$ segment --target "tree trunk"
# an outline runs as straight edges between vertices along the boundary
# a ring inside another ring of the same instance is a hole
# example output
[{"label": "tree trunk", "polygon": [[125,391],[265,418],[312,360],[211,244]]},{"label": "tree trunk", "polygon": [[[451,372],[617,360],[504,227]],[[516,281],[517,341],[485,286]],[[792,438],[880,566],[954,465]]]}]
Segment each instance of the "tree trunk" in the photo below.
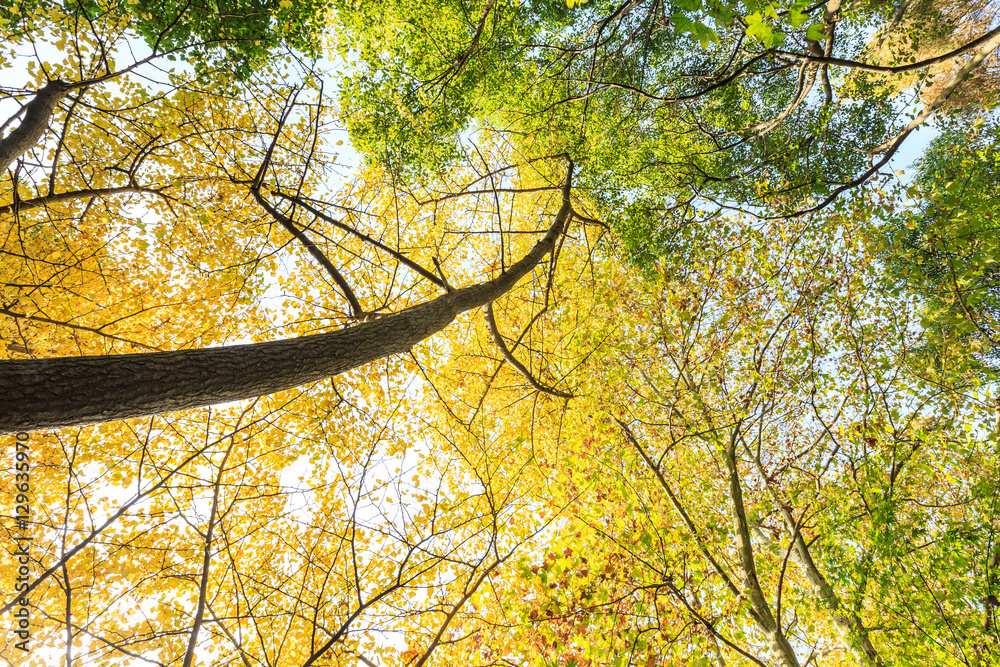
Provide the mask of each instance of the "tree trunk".
[{"label": "tree trunk", "polygon": [[34,98],[24,107],[24,116],[20,124],[4,139],[0,140],[0,173],[5,172],[10,164],[38,142],[48,127],[53,111],[59,103],[72,89],[72,85],[58,79],[48,83],[36,93]]},{"label": "tree trunk", "polygon": [[446,327],[459,313],[484,306],[507,292],[551,251],[571,215],[570,193],[572,170],[570,164],[563,190],[563,204],[547,233],[522,259],[493,280],[458,290],[400,312],[370,322],[328,333],[257,344],[167,352],[32,360],[0,361],[0,434],[56,428],[133,418],[261,396],[327,378],[391,355],[408,351],[412,346]]},{"label": "tree trunk", "polygon": [[[787,535],[792,541],[793,548],[787,552],[788,560],[795,563],[800,567],[815,593],[830,613],[834,624],[841,634],[845,647],[853,653],[859,664],[865,664],[871,667],[885,667],[873,644],[859,614],[850,612],[841,602],[839,597],[819,569],[812,557],[811,553],[799,527],[793,517],[790,510],[784,503],[773,486],[767,482],[768,477],[759,458],[754,455],[753,462],[762,481],[772,497],[773,504],[779,511],[783,519]],[[780,558],[784,557],[783,549],[776,543],[768,539],[759,528],[755,528],[760,541],[768,546],[775,555]]]},{"label": "tree trunk", "polygon": [[759,582],[740,481],[736,457],[736,440],[739,436],[739,423],[731,435],[729,443],[723,444],[724,449],[722,453],[726,464],[730,498],[739,564],[744,586],[744,591],[750,602],[750,614],[767,640],[773,656],[780,667],[799,667],[800,663],[794,649],[782,629],[780,619],[773,613]]}]

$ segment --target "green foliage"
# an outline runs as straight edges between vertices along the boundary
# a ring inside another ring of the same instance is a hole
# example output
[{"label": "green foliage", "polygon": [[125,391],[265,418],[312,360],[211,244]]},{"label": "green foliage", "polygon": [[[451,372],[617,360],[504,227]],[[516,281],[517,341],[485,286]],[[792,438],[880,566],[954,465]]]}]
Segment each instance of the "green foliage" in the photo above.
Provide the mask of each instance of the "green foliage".
[{"label": "green foliage", "polygon": [[313,56],[319,55],[319,39],[325,27],[329,6],[326,0],[199,0],[192,1],[127,0],[120,9],[137,18],[136,27],[140,35],[150,44],[166,50],[184,49],[188,58],[211,61],[215,66],[224,65],[230,67],[237,78],[244,79],[254,70],[265,63],[269,54],[284,44]]},{"label": "green foliage", "polygon": [[995,117],[960,115],[947,121],[925,155],[914,183],[907,191],[907,196],[918,202],[894,217],[884,250],[892,279],[921,296],[925,303],[924,325],[929,330],[928,349],[934,352],[953,344],[960,347],[993,370],[1000,358],[998,331],[1000,324],[1000,237],[996,220],[1000,214],[1000,150],[996,145],[1000,127]]},{"label": "green foliage", "polygon": [[[484,129],[499,132],[526,158],[568,153],[580,167],[580,184],[594,194],[605,219],[623,221],[618,230],[641,262],[662,254],[664,237],[683,225],[688,206],[790,212],[818,203],[868,168],[867,150],[882,144],[895,122],[894,102],[872,76],[795,65],[774,52],[778,47],[808,53],[833,29],[821,6],[804,2],[729,2],[694,0],[623,5],[606,0],[583,3],[483,1],[468,5],[451,0],[385,3],[364,0],[336,5],[337,19],[343,27],[342,54],[358,70],[342,88],[342,103],[355,144],[368,159],[391,167],[405,178],[438,170],[459,154],[458,147]],[[860,36],[883,9],[859,5],[838,14],[836,57],[860,58],[866,43]],[[636,210],[658,210],[639,225]]]},{"label": "green foliage", "polygon": [[0,19],[6,24],[23,25],[25,30],[32,30],[29,17],[56,7],[72,20],[80,23],[119,22],[129,25],[150,47],[162,52],[171,52],[170,58],[186,59],[203,72],[209,68],[223,69],[236,79],[244,80],[266,63],[269,55],[282,46],[294,48],[311,57],[318,57],[330,7],[329,0],[135,0],[26,0],[0,3]]}]

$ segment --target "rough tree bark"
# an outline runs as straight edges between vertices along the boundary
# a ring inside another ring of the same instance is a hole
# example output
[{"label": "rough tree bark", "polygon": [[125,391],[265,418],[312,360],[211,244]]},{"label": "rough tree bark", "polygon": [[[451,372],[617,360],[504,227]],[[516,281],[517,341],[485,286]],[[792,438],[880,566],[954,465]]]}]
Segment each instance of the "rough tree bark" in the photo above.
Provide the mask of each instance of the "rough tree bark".
[{"label": "rough tree bark", "polygon": [[0,433],[12,433],[120,420],[257,397],[334,376],[384,357],[403,352],[450,324],[460,313],[483,306],[503,295],[550,253],[571,215],[570,193],[573,167],[570,163],[562,193],[562,205],[546,235],[522,259],[492,280],[454,291],[395,314],[330,333],[256,344],[169,352],[9,361],[0,361]]},{"label": "rough tree bark", "polygon": [[14,161],[39,141],[47,128],[52,114],[59,103],[73,88],[72,84],[56,79],[48,83],[36,93],[34,98],[24,107],[22,120],[18,127],[0,141],[0,172],[5,172]]}]

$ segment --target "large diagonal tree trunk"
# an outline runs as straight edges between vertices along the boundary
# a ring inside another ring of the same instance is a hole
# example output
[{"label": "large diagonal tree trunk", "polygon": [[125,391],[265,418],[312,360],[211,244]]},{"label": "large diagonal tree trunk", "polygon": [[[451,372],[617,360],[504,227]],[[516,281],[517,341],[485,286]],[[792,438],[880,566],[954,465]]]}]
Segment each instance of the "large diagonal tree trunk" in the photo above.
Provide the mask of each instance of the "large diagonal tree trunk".
[{"label": "large diagonal tree trunk", "polygon": [[10,165],[25,152],[36,145],[48,127],[50,119],[55,109],[73,87],[72,85],[57,79],[48,83],[36,93],[34,98],[26,104],[20,124],[6,137],[0,140],[0,172],[5,172]]},{"label": "large diagonal tree trunk", "polygon": [[563,203],[547,233],[522,259],[493,280],[454,291],[403,311],[334,332],[265,343],[169,352],[9,361],[0,361],[0,433],[49,429],[139,417],[261,396],[333,376],[390,355],[408,351],[412,346],[446,327],[458,314],[485,305],[506,293],[553,249],[571,214],[570,192],[572,173],[571,164],[563,190]]}]

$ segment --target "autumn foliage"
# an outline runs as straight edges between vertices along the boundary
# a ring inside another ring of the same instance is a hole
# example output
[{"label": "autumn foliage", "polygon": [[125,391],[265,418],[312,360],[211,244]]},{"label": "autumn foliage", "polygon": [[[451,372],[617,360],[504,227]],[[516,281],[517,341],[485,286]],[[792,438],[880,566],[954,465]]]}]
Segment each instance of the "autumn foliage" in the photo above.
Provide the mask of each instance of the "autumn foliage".
[{"label": "autumn foliage", "polygon": [[[59,369],[96,356],[115,364],[145,353],[264,349],[263,342],[345,340],[358,362],[270,389],[114,419],[112,411],[4,437],[0,473],[4,661],[16,665],[468,666],[998,665],[1000,414],[996,397],[996,231],[995,11],[992,4],[902,3],[898,14],[873,3],[805,2],[463,3],[168,4],[170,22],[142,3],[29,3],[0,7],[0,64],[12,75],[2,91],[0,224],[0,427],[32,409],[13,389],[31,369],[53,373],[37,394],[58,395]],[[939,131],[916,169],[889,160],[930,119]],[[163,397],[182,384],[209,384],[179,364],[141,389]],[[246,375],[209,364],[206,376]]]}]

